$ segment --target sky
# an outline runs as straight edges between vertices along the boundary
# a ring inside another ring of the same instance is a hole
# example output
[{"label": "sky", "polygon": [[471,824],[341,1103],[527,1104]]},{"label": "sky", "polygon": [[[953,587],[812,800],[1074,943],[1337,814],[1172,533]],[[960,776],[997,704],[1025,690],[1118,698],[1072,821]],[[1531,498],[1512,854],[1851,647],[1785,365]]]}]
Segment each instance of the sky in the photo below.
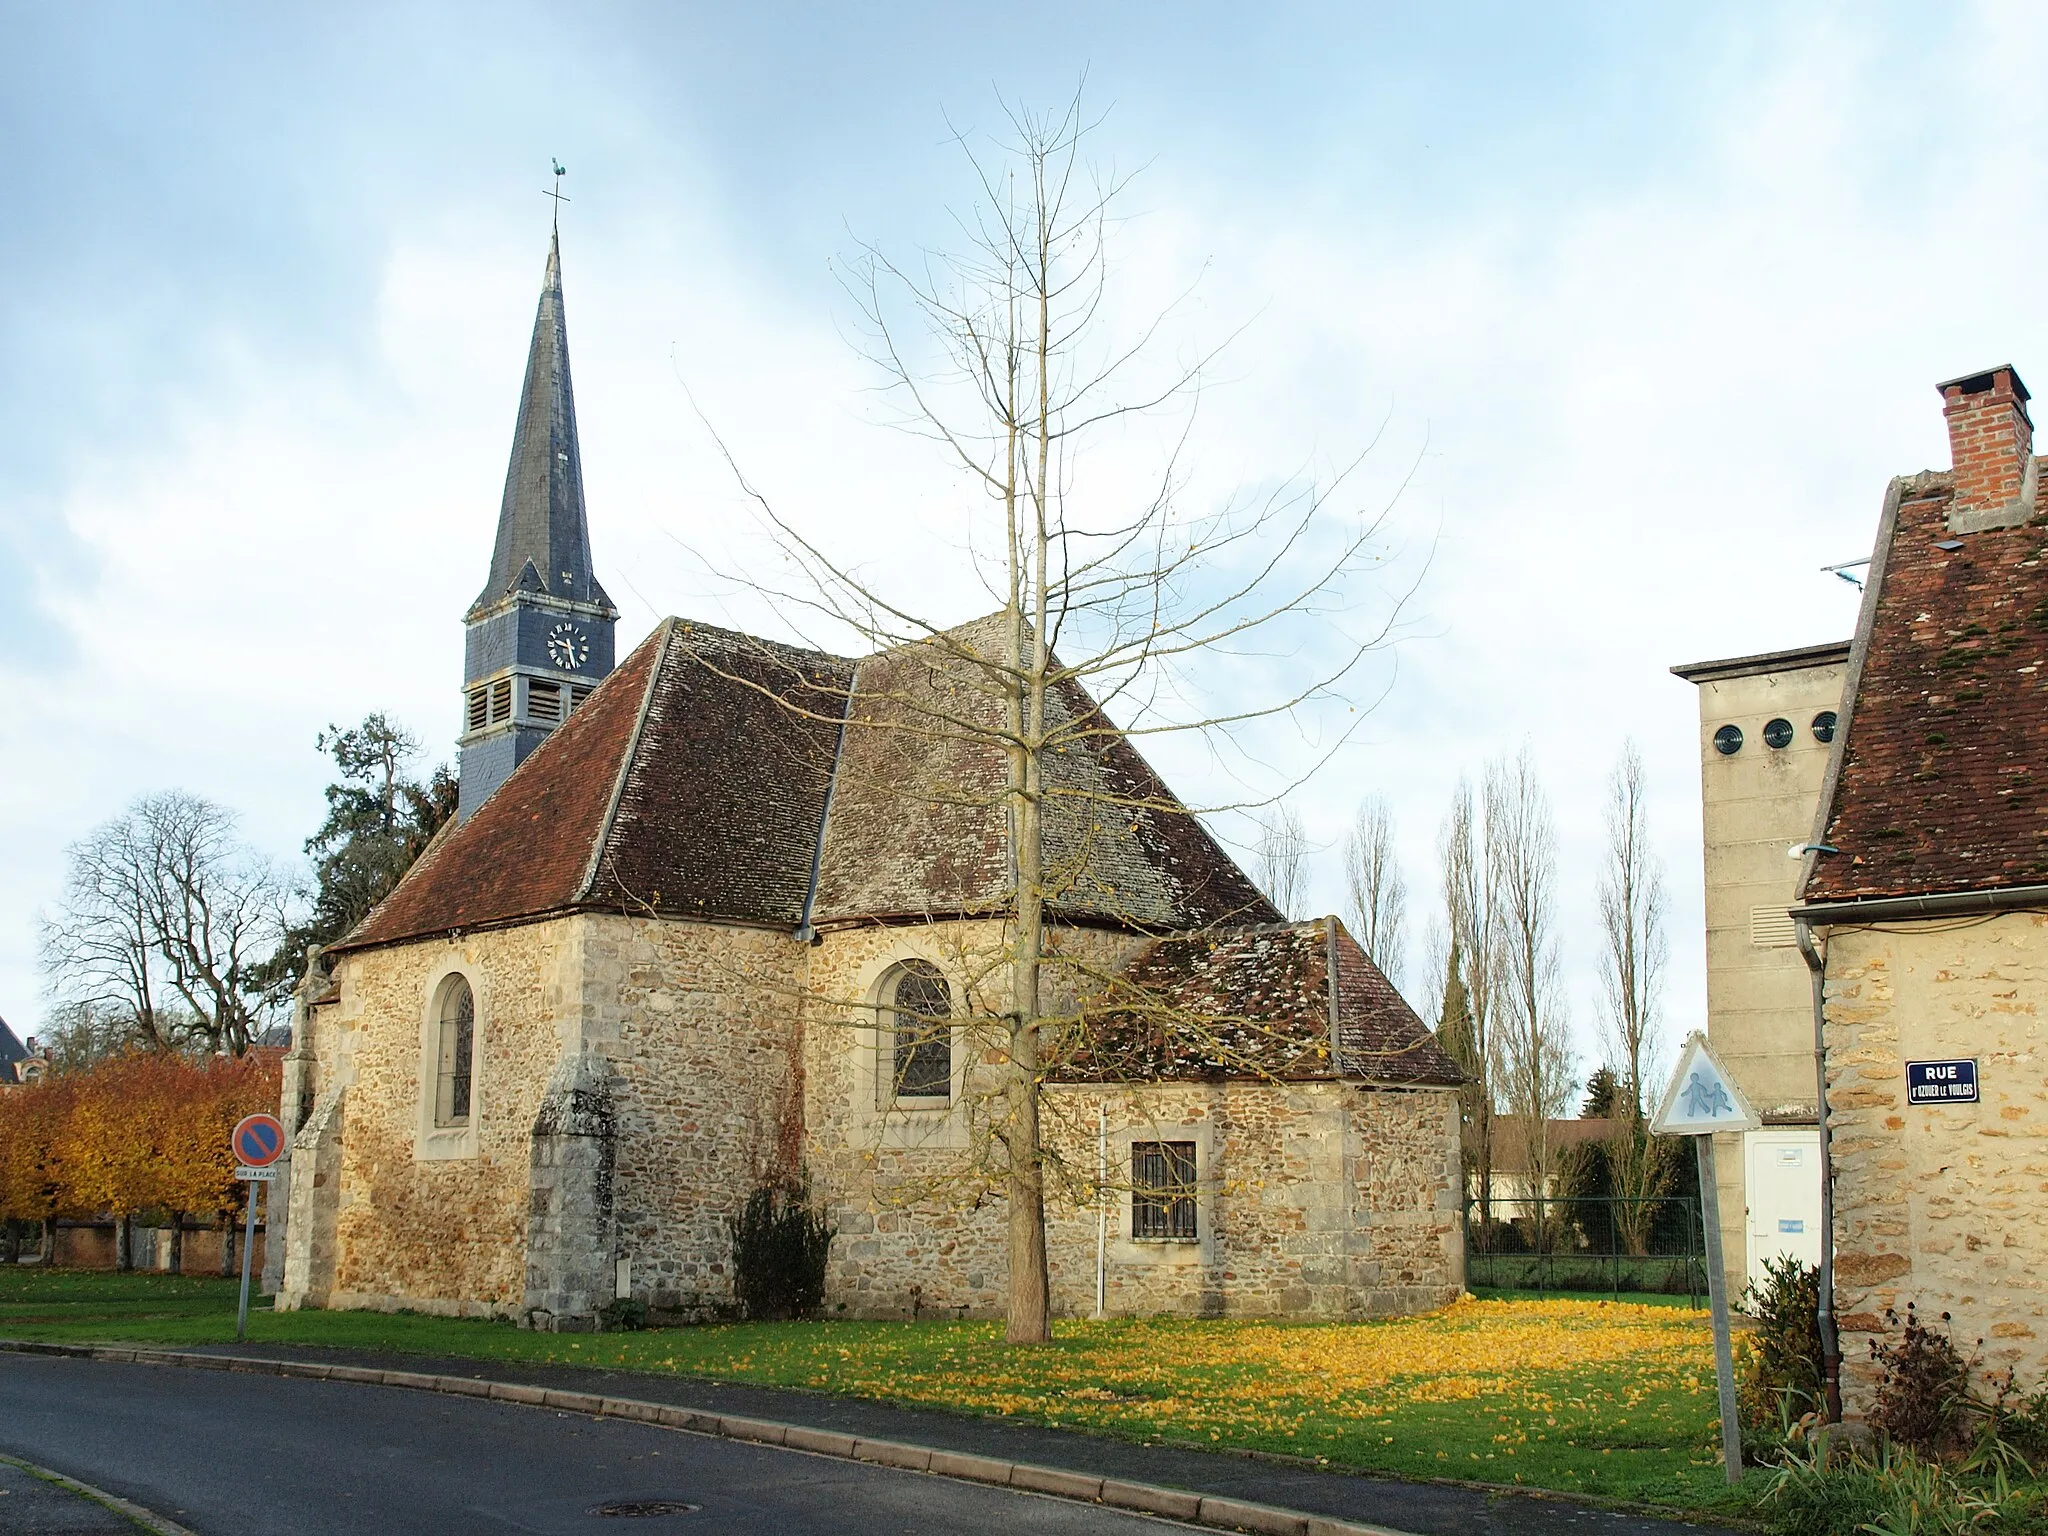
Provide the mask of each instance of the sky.
[{"label": "sky", "polygon": [[[461,680],[461,617],[485,575],[560,161],[567,312],[597,573],[621,608],[621,653],[670,612],[786,633],[788,619],[711,572],[753,558],[748,510],[718,441],[791,522],[955,620],[980,612],[959,532],[972,495],[929,444],[886,426],[841,277],[864,241],[907,256],[946,244],[973,194],[954,135],[986,145],[1006,101],[1048,107],[1084,90],[1098,163],[1134,177],[1113,237],[1119,324],[1187,290],[1185,345],[1230,343],[1202,396],[1184,495],[1195,509],[1368,453],[1338,499],[1346,515],[1385,515],[1381,597],[1407,593],[1396,641],[1361,684],[1375,704],[1349,741],[1290,797],[1313,845],[1310,909],[1342,910],[1341,841],[1362,796],[1389,799],[1410,892],[1408,992],[1429,1013],[1423,937],[1436,912],[1435,837],[1456,781],[1526,746],[1549,793],[1560,837],[1558,911],[1570,1026],[1588,1067],[1601,1049],[1595,906],[1605,780],[1626,738],[1647,758],[1655,839],[1671,888],[1668,1037],[1704,1024],[1697,700],[1671,664],[1848,637],[1857,593],[1821,568],[1868,554],[1887,478],[1948,462],[1935,382],[2004,361],[2048,377],[2031,257],[2048,225],[2048,103],[2034,84],[2048,13],[2034,6],[1043,5],[1031,8],[648,5],[47,6],[0,0],[0,136],[9,160],[0,234],[0,584],[8,705],[0,711],[0,1014],[27,1034],[47,1009],[35,935],[62,888],[66,846],[142,793],[180,787],[232,808],[250,845],[289,862],[323,814],[320,728],[383,709],[452,758]],[[1232,798],[1212,756],[1163,746],[1158,761],[1192,801]],[[1254,749],[1280,783],[1317,756],[1314,734],[1273,732]],[[1117,485],[1145,472],[1145,442],[1121,438],[1083,468]]]}]

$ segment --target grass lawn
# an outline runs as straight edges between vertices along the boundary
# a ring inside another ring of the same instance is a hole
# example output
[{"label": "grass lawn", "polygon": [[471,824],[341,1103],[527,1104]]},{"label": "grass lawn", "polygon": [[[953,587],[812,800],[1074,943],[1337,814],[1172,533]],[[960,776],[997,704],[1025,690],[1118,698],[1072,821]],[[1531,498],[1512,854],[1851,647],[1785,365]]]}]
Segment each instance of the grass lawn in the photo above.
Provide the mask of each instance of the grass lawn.
[{"label": "grass lawn", "polygon": [[[1470,1300],[1425,1317],[1353,1324],[1173,1320],[1061,1321],[1049,1348],[1007,1349],[997,1324],[981,1322],[738,1324],[599,1335],[550,1335],[505,1324],[362,1312],[250,1313],[249,1341],[587,1365],[813,1389],[1079,1428],[1128,1438],[1285,1453],[1361,1470],[1506,1483],[1733,1512],[1712,1448],[1715,1408],[1710,1335],[1705,1315],[1680,1306],[1557,1300]],[[236,1284],[210,1278],[39,1271],[0,1267],[0,1338],[188,1345],[233,1340]]]}]

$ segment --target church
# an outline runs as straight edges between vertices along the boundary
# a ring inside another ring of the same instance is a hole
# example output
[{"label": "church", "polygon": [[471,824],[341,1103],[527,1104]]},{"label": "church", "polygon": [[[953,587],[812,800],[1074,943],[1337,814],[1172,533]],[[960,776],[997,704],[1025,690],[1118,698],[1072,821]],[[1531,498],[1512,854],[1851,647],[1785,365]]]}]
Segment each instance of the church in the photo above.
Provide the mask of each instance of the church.
[{"label": "church", "polygon": [[[996,616],[930,643],[844,658],[671,617],[618,659],[615,610],[592,566],[556,237],[547,259],[487,582],[465,616],[459,814],[364,923],[312,962],[300,990],[281,1108],[293,1141],[273,1220],[279,1307],[406,1309],[587,1329],[620,1297],[675,1320],[734,1316],[732,1220],[756,1189],[802,1185],[831,1224],[826,1316],[999,1316],[1006,1290],[1006,1210],[991,1108],[1015,885],[1003,803],[960,787],[1000,781],[1001,762],[972,738],[919,743],[851,701],[926,701],[956,688],[949,671]],[[1072,871],[1048,902],[1048,1016],[1064,1020],[1042,1065],[1048,1263],[1055,1314],[1366,1317],[1440,1307],[1464,1290],[1457,1067],[1335,917],[1287,922],[1125,738],[1105,727],[1055,766],[1071,797],[1048,799],[1046,840]],[[1095,702],[1069,684],[1057,707],[1100,719]],[[1090,796],[1128,809],[1081,825]]]}]

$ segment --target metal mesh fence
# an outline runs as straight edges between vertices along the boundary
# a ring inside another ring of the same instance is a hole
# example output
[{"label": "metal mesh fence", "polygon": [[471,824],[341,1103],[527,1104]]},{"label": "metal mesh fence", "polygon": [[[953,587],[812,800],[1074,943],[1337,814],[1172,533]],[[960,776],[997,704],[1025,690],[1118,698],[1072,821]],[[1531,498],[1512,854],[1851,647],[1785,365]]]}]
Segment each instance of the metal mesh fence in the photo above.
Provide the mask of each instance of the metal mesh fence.
[{"label": "metal mesh fence", "polygon": [[1487,1202],[1468,1200],[1464,1213],[1468,1289],[1583,1295],[1645,1293],[1685,1296],[1696,1306],[1706,1287],[1699,1201],[1691,1198],[1656,1199],[1496,1197]]}]

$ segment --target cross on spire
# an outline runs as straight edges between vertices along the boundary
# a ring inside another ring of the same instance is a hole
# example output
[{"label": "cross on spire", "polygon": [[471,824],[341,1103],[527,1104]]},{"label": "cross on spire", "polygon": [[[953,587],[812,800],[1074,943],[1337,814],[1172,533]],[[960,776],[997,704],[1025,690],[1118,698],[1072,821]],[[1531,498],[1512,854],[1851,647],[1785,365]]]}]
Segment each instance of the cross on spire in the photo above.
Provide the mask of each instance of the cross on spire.
[{"label": "cross on spire", "polygon": [[543,194],[555,199],[554,225],[557,232],[559,227],[559,209],[562,202],[572,201],[560,192],[561,178],[566,175],[566,169],[558,160],[551,157],[551,163],[555,180],[554,189],[543,189]]}]

